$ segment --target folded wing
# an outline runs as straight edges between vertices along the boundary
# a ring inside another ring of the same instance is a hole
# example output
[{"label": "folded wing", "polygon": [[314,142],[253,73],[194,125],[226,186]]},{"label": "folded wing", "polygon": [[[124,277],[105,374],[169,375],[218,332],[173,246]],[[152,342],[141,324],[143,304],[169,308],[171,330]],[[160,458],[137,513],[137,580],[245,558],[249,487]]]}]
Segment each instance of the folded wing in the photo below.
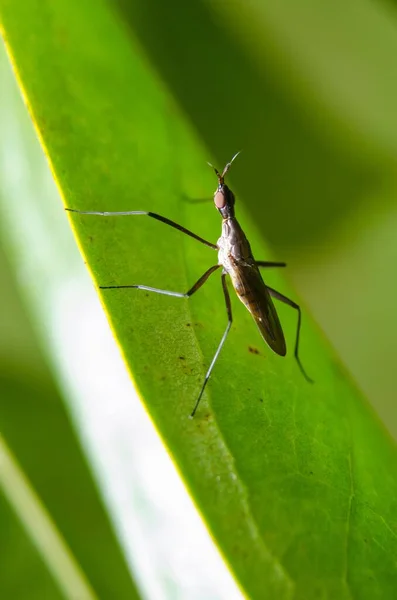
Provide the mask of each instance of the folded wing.
[{"label": "folded wing", "polygon": [[253,316],[262,336],[271,349],[276,353],[282,356],[286,355],[286,345],[284,336],[278,316],[272,300],[264,282],[256,265],[238,264],[230,274],[232,282],[238,296]]}]

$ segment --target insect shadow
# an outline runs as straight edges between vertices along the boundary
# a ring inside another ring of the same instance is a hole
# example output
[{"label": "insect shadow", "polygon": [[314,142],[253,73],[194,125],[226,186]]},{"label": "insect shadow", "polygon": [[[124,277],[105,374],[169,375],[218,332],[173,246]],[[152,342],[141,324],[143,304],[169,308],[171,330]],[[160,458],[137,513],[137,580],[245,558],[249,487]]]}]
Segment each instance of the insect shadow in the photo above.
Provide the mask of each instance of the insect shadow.
[{"label": "insect shadow", "polygon": [[190,298],[207,280],[213,272],[222,267],[221,280],[228,320],[226,328],[208,369],[190,417],[194,417],[212,371],[230,330],[232,322],[232,313],[230,297],[226,282],[226,275],[230,276],[232,284],[238,297],[246,307],[255,321],[264,340],[275,353],[281,356],[286,356],[286,344],[284,335],[272,298],[276,299],[295,309],[298,315],[294,354],[295,358],[304,377],[309,383],[313,382],[304,369],[299,356],[299,344],[301,325],[301,309],[297,303],[265,284],[260,273],[260,268],[285,267],[285,262],[258,261],[254,259],[249,242],[235,216],[235,196],[224,181],[225,176],[238,154],[237,152],[221,173],[212,165],[208,163],[214,169],[218,179],[218,183],[214,196],[214,203],[222,217],[222,234],[215,245],[175,222],[156,213],[145,211],[104,212],[92,211],[83,211],[67,208],[67,211],[85,215],[94,215],[106,217],[144,215],[157,220],[176,229],[218,252],[218,263],[208,269],[186,293],[165,290],[142,285],[130,285],[98,286],[102,289],[136,289],[181,298]]}]

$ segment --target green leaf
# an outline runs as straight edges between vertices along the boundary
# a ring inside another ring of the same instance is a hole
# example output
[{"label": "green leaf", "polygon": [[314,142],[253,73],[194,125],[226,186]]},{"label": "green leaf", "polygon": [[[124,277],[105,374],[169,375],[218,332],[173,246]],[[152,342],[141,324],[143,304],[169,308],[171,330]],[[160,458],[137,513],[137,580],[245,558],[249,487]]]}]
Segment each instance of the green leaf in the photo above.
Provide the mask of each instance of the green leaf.
[{"label": "green leaf", "polygon": [[[129,379],[94,289],[78,252],[57,191],[3,49],[0,53],[1,98],[0,107],[0,170],[0,200],[3,204],[1,229],[14,277],[18,280],[19,290],[37,332],[39,342],[61,390],[66,407],[106,505],[109,517],[115,527],[121,549],[147,595],[229,598],[241,597],[235,583],[222,561],[183,487],[176,471],[141,404],[134,401]],[[11,371],[17,371],[17,382],[23,377],[23,364],[27,362],[30,378],[35,381],[48,376],[35,344],[31,348],[29,323],[21,322],[18,299],[13,297],[13,280],[2,273],[3,293],[1,297],[0,324],[2,349],[7,365],[12,357]],[[31,475],[32,457],[40,472],[32,474],[41,480],[52,473],[58,451],[50,449],[47,461],[40,445],[32,444],[22,428],[20,436],[8,437],[15,454]],[[118,560],[111,544],[98,546],[98,535],[87,537],[78,511],[73,545],[83,547],[91,567],[103,574],[102,559],[107,563],[106,580],[111,581],[108,551]],[[48,491],[63,506],[69,502],[56,478],[49,475],[45,501],[58,527],[64,531],[62,515],[48,502]],[[21,430],[17,411],[11,411],[8,429]],[[46,430],[43,437],[57,445],[63,434],[57,426],[53,439]],[[81,506],[92,501],[84,483],[79,486],[83,495]],[[46,422],[36,409],[38,424],[34,429],[38,437]],[[73,470],[73,447],[69,453],[66,444],[65,455]],[[122,577],[112,588],[123,585]],[[26,460],[25,439],[28,452],[29,465]],[[96,527],[98,534],[102,527],[99,522]]]},{"label": "green leaf", "polygon": [[[265,348],[252,320],[241,304],[233,301],[234,324],[195,420],[188,419],[208,364],[227,322],[219,281],[214,275],[197,296],[188,301],[129,290],[102,291],[102,300],[127,363],[149,411],[209,527],[246,594],[253,598],[392,598],[396,585],[396,452],[393,444],[305,314],[302,335],[302,360],[316,382],[312,387],[304,381],[292,357],[281,359]],[[290,96],[273,78],[277,65],[262,72],[229,30],[202,3],[179,4],[175,12],[159,2],[149,24],[146,3],[122,3],[119,15],[105,3],[26,2],[16,10],[13,2],[0,0],[0,14],[11,57],[67,206],[82,210],[149,210],[163,214],[214,242],[219,234],[219,219],[210,204],[191,201],[211,195],[216,181],[205,163],[213,154],[226,162],[241,145],[250,147],[250,157],[237,160],[230,174],[231,186],[239,191],[237,209],[258,259],[269,259],[268,248],[243,209],[243,201],[259,209],[257,228],[268,231],[261,221],[264,216],[284,225],[291,244],[300,245],[303,239],[331,224],[318,210],[313,216],[305,207],[299,229],[281,201],[296,192],[296,177],[311,184],[309,196],[313,198],[330,163],[338,178],[326,187],[325,204],[340,191],[340,213],[350,192],[364,186],[363,167],[313,134],[310,124],[292,113]],[[105,219],[86,216],[71,216],[77,238],[97,285],[140,283],[183,292],[217,259],[213,251],[146,217]],[[250,158],[261,143],[260,117],[263,110],[271,111],[272,145]],[[296,316],[284,306],[279,310],[290,348],[294,339]],[[258,195],[272,194],[281,186],[270,211],[260,206]],[[280,275],[271,273],[268,282],[289,295]],[[293,131],[295,144],[285,147],[287,131]],[[266,163],[264,183],[252,174],[259,173]],[[246,99],[237,111],[237,102]]]},{"label": "green leaf", "polygon": [[[0,314],[0,376],[2,380],[2,429],[15,456],[36,490],[58,531],[63,533],[76,562],[98,590],[103,575],[119,596],[124,592],[131,598],[131,583],[123,575],[124,563],[111,535],[106,537],[107,522],[102,522],[88,473],[77,462],[76,440],[68,434],[70,428],[57,393],[52,406],[53,382],[46,393],[49,372],[31,334],[31,325],[20,309],[20,295],[36,329],[37,337],[72,421],[76,434],[104,501],[124,556],[147,596],[235,598],[240,595],[184,489],[173,465],[141,404],[134,401],[129,379],[94,289],[79,255],[54,182],[15,81],[3,47],[0,56],[1,97],[0,102],[0,201],[2,205],[1,233],[13,273],[1,272],[2,288]],[[7,581],[14,594],[29,585],[30,572],[26,562],[24,582],[11,574]],[[9,558],[6,568],[16,561],[14,539],[4,548]],[[45,584],[45,579],[36,577],[35,588],[39,595]],[[53,557],[51,551],[45,558],[44,570]],[[109,590],[102,587],[99,595],[109,596]],[[68,483],[68,472],[73,474],[73,482]],[[6,580],[1,591],[7,596]],[[95,521],[95,536],[90,533]],[[91,517],[85,518],[84,506]],[[65,494],[65,485],[73,490]]]}]

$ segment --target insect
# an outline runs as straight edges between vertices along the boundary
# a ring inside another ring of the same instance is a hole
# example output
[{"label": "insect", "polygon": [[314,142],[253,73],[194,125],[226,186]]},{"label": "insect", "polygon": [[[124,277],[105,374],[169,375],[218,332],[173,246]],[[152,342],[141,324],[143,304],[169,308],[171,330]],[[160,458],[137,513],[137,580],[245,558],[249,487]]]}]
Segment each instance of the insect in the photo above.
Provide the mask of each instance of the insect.
[{"label": "insect", "polygon": [[155,288],[144,285],[130,285],[98,286],[102,289],[136,289],[181,298],[190,298],[207,280],[213,272],[222,267],[221,279],[228,320],[226,328],[208,369],[190,417],[194,417],[212,371],[230,330],[232,323],[232,313],[230,297],[225,277],[229,275],[237,295],[253,317],[264,340],[275,353],[281,356],[286,356],[286,344],[283,332],[272,298],[279,300],[297,310],[298,316],[294,353],[295,358],[303,375],[308,382],[312,383],[312,379],[307,374],[299,358],[299,343],[301,324],[301,311],[299,305],[264,283],[259,268],[286,267],[286,262],[255,261],[250,245],[235,216],[235,195],[223,181],[238,153],[226,165],[221,173],[209,163],[217,175],[218,183],[214,196],[214,203],[222,217],[222,234],[215,245],[173,221],[156,213],[145,211],[109,212],[83,211],[67,208],[68,211],[86,215],[94,215],[107,217],[121,216],[145,215],[170,226],[195,239],[218,252],[218,263],[207,270],[186,293],[177,292]]}]

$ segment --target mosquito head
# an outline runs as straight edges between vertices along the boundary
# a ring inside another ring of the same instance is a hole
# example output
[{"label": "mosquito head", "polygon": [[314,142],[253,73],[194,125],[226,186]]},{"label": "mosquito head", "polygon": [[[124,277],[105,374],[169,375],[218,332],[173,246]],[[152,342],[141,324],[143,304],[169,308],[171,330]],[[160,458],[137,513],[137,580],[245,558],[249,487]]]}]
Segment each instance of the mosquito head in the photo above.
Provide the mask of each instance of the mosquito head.
[{"label": "mosquito head", "polygon": [[207,163],[214,169],[218,179],[218,185],[214,195],[214,202],[216,207],[224,219],[234,217],[234,212],[235,196],[228,186],[224,182],[224,178],[231,165],[240,152],[238,152],[233,157],[226,165],[221,174],[211,163]]}]

